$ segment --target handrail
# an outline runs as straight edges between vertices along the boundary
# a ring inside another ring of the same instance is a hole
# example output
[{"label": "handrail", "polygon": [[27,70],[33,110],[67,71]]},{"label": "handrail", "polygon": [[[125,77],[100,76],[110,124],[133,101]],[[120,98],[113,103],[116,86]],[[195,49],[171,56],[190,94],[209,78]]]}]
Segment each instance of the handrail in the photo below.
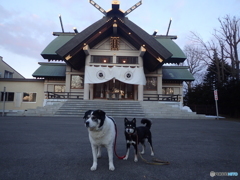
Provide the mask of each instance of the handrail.
[{"label": "handrail", "polygon": [[52,92],[46,91],[44,92],[47,99],[83,99],[83,93],[81,92]]},{"label": "handrail", "polygon": [[[44,92],[47,99],[79,99],[83,100],[83,92],[52,92],[46,91]],[[179,102],[181,99],[181,95],[179,94],[173,95],[175,94],[167,94],[169,95],[163,94],[144,94],[143,96],[143,100],[146,101],[172,101]],[[116,99],[118,99],[117,97]]]},{"label": "handrail", "polygon": [[175,94],[166,94],[168,95],[164,94],[144,94],[143,100],[146,101],[178,101],[176,102],[180,101],[181,97],[181,95],[179,94],[173,95]]}]

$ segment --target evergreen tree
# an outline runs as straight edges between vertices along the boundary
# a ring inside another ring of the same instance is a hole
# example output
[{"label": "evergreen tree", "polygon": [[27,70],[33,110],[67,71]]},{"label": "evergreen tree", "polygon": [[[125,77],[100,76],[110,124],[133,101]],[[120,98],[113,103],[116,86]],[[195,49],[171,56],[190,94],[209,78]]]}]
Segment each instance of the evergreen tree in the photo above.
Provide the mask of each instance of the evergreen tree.
[{"label": "evergreen tree", "polygon": [[231,67],[223,60],[218,58],[216,51],[214,53],[214,57],[210,65],[208,66],[206,75],[205,76],[203,82],[203,84],[210,87],[212,86],[212,90],[221,88],[225,84],[229,81],[231,74],[229,73],[231,69]]}]

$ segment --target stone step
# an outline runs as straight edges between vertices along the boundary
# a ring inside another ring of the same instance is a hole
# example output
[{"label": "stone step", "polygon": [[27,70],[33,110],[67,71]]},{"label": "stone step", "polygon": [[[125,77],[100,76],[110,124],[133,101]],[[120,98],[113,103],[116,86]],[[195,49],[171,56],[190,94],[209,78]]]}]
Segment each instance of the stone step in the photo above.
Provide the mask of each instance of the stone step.
[{"label": "stone step", "polygon": [[100,109],[106,112],[107,115],[115,117],[132,117],[141,118],[145,117],[145,115],[139,102],[137,101],[113,101],[115,100],[107,101],[98,100],[90,101],[68,100],[68,101],[64,103],[62,107],[58,109],[54,116],[76,116],[83,117],[85,112],[88,110],[93,110]]},{"label": "stone step", "polygon": [[197,114],[194,112],[189,112],[180,108],[180,104],[176,103],[165,103],[153,101],[142,101],[141,104],[144,110],[145,116],[148,118],[161,118],[184,119],[206,119],[206,116]]},{"label": "stone step", "polygon": [[48,102],[46,106],[42,107],[39,107],[35,109],[29,109],[18,113],[14,112],[10,113],[6,113],[7,116],[51,116],[74,117],[78,117],[82,118],[87,110],[93,110],[100,109],[106,112],[106,114],[113,117],[141,118],[145,117],[148,118],[153,118],[176,119],[206,119],[205,115],[196,114],[195,112],[189,112],[185,110],[180,109],[180,103],[160,103],[156,101],[146,101],[138,102],[140,101],[106,100],[88,100],[72,99],[68,99],[70,100],[59,102]]}]

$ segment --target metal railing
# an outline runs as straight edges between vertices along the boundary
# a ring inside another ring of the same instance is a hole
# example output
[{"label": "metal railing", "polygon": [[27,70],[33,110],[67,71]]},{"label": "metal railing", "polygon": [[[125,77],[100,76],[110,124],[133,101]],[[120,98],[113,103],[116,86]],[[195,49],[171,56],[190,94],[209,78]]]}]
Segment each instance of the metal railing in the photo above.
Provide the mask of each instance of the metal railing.
[{"label": "metal railing", "polygon": [[176,95],[172,94],[167,94],[169,95],[163,94],[144,94],[143,100],[146,101],[173,101],[177,102],[181,101],[181,95],[179,94]]},{"label": "metal railing", "polygon": [[83,99],[83,93],[81,92],[51,92],[45,91],[47,92],[44,92],[46,96],[47,99]]},{"label": "metal railing", "polygon": [[[83,92],[51,92],[45,91],[47,92],[44,92],[47,99],[79,99],[83,100]],[[144,94],[143,99],[145,101],[172,101],[177,102],[181,101],[181,95],[179,94],[176,95],[172,94],[167,95],[165,94]],[[119,99],[117,95],[117,98],[113,98],[115,99]],[[108,99],[113,99],[111,98],[110,98]]]}]

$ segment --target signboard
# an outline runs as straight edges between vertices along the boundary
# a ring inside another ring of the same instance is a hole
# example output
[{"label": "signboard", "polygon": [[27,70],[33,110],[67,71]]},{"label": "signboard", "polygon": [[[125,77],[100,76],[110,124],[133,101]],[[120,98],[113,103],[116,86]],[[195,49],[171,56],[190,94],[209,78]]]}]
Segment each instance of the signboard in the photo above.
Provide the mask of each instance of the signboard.
[{"label": "signboard", "polygon": [[217,104],[218,98],[218,94],[217,90],[214,90],[214,96],[216,107],[217,120],[218,118],[219,120],[218,113],[218,102]]},{"label": "signboard", "polygon": [[218,100],[218,94],[217,90],[214,90],[214,96],[215,100]]}]

